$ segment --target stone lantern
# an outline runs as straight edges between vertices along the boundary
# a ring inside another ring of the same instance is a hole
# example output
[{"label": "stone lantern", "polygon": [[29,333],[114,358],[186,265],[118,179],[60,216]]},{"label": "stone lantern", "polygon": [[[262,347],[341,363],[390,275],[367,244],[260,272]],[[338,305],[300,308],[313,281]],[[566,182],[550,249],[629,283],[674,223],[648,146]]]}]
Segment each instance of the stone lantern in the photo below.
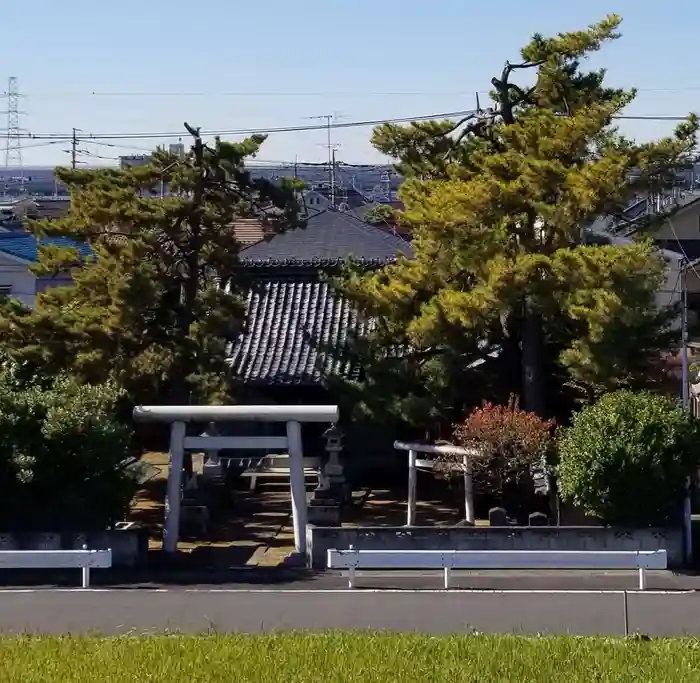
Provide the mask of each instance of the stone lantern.
[{"label": "stone lantern", "polygon": [[319,483],[309,502],[308,517],[310,523],[320,526],[333,526],[340,525],[342,508],[347,500],[344,471],[340,458],[340,454],[342,450],[342,432],[334,425],[324,432],[323,436],[326,442],[325,450],[328,454],[328,459],[321,469],[319,476]]},{"label": "stone lantern", "polygon": [[[206,479],[220,477],[223,473],[223,465],[219,457],[219,450],[217,449],[206,451],[203,466],[202,476]],[[215,422],[211,422],[205,431],[200,434],[204,437],[211,436],[220,436]]]},{"label": "stone lantern", "polygon": [[325,449],[328,454],[328,460],[323,468],[324,474],[327,479],[330,490],[342,501],[344,498],[343,490],[345,486],[345,482],[344,469],[340,459],[340,454],[343,447],[342,443],[343,437],[341,430],[335,425],[333,425],[324,432],[323,436],[326,441],[326,445]]}]

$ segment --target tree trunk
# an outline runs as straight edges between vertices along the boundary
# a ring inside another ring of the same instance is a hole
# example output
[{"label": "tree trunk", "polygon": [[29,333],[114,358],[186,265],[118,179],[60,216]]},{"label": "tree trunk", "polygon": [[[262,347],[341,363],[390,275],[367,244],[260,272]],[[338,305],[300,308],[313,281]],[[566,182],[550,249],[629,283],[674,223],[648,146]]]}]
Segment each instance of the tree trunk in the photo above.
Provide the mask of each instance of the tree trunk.
[{"label": "tree trunk", "polygon": [[[186,252],[180,291],[180,304],[178,310],[178,333],[180,337],[181,351],[172,389],[174,402],[185,406],[191,403],[191,389],[187,378],[196,372],[196,358],[193,352],[190,336],[194,308],[196,304],[199,291],[199,263],[201,247],[201,223],[205,186],[204,147],[198,129],[190,131],[194,134],[194,150],[195,162],[199,175],[193,194],[191,211],[188,220],[191,233]],[[193,462],[191,452],[185,451],[183,468],[189,478],[193,475]]]},{"label": "tree trunk", "polygon": [[542,385],[542,318],[534,309],[531,300],[526,300],[523,305],[523,316],[521,336],[522,382],[522,391],[523,409],[533,412],[541,416],[544,414],[544,405]]}]

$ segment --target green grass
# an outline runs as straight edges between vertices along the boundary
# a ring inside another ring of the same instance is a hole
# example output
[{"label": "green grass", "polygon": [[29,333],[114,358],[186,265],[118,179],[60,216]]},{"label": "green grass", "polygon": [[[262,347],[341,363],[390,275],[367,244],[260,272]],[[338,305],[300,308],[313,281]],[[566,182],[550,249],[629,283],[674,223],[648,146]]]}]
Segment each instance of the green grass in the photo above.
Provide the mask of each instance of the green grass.
[{"label": "green grass", "polygon": [[402,635],[332,633],[323,635],[223,636],[127,636],[111,638],[77,638],[21,637],[0,639],[0,682],[35,683],[218,683],[335,683],[438,683],[445,680],[451,683],[522,683],[551,681],[577,683],[642,681],[651,683],[700,681],[700,640],[686,639],[645,641],[640,639],[544,638],[468,636],[448,638]]}]

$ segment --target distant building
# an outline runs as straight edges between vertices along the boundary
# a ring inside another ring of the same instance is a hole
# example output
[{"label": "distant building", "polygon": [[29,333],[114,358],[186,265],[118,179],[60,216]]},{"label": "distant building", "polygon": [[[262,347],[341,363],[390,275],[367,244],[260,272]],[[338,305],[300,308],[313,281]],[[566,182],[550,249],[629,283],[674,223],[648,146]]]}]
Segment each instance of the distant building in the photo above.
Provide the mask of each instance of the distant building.
[{"label": "distant building", "polygon": [[145,165],[150,163],[152,158],[151,155],[130,155],[128,156],[123,156],[119,157],[119,165],[122,170],[129,167]]},{"label": "distant building", "polygon": [[50,287],[70,284],[71,278],[68,273],[52,277],[35,276],[30,267],[37,263],[39,251],[38,245],[54,245],[64,247],[77,247],[81,256],[86,258],[90,253],[90,249],[85,245],[77,245],[69,239],[61,237],[50,237],[38,239],[35,235],[21,232],[0,232],[0,295],[11,297],[18,300],[29,307],[34,307],[36,295]]}]

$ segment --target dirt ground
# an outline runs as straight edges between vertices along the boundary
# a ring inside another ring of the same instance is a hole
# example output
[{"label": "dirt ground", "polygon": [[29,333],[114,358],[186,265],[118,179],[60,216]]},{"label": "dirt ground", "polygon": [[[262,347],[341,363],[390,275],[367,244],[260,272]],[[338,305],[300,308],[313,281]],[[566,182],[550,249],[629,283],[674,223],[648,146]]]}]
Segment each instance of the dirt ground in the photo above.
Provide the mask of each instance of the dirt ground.
[{"label": "dirt ground", "polygon": [[[209,565],[224,566],[276,566],[294,550],[289,485],[285,482],[266,482],[262,481],[254,493],[243,488],[232,491],[231,513],[196,538],[183,537],[179,544],[181,550]],[[161,545],[168,458],[166,453],[147,453],[141,459],[146,469],[145,481],[134,499],[129,519],[149,529],[151,550],[159,550]],[[406,523],[406,491],[383,489],[363,489],[353,492],[353,505],[347,514],[345,524],[349,526],[399,526]],[[417,505],[417,520],[420,525],[452,525],[462,520],[463,514],[453,500],[449,502],[434,491],[426,491],[427,499],[421,499],[420,490]],[[194,471],[201,471],[202,458],[195,456]]]},{"label": "dirt ground", "polygon": [[[231,566],[265,566],[276,565],[293,550],[293,533],[290,523],[291,511],[288,492],[282,487],[276,489],[261,485],[255,493],[243,490],[233,492],[232,514],[216,524],[211,524],[206,532],[193,537],[183,536],[178,545],[182,551],[200,559],[207,564]],[[147,453],[141,458],[149,473],[149,477],[135,496],[128,520],[136,522],[149,529],[149,548],[158,551],[162,546],[162,536],[167,475],[168,456],[164,453]],[[194,456],[194,472],[201,472],[202,462],[201,456]]]}]

